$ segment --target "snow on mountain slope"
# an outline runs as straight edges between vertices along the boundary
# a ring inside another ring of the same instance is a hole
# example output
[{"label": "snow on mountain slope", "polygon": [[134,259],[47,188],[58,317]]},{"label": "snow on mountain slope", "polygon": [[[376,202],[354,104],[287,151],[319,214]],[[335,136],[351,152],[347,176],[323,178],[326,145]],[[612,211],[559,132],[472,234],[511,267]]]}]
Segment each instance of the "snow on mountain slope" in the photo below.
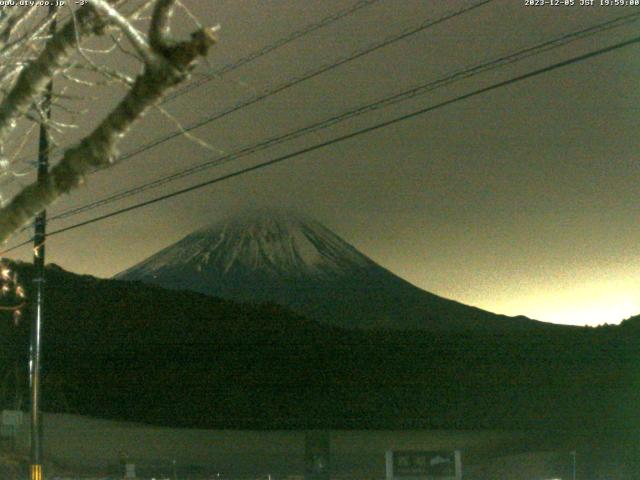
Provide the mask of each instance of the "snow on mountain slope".
[{"label": "snow on mountain slope", "polygon": [[272,276],[296,278],[303,276],[330,277],[375,264],[322,225],[315,221],[296,214],[287,214],[280,212],[261,212],[231,218],[195,232],[116,277],[123,278],[151,276],[173,267],[180,268],[188,267],[197,271],[214,270],[225,276],[238,272],[258,272]]},{"label": "snow on mountain slope", "polygon": [[505,317],[461,304],[424,291],[410,284],[377,264],[315,220],[295,214],[269,211],[259,211],[233,217],[197,231],[115,277],[124,280],[140,280],[173,289],[186,289],[230,299],[257,302],[272,302],[284,305],[310,318],[343,327],[354,328],[431,329],[440,330],[520,330],[538,326],[542,323],[520,317]]}]

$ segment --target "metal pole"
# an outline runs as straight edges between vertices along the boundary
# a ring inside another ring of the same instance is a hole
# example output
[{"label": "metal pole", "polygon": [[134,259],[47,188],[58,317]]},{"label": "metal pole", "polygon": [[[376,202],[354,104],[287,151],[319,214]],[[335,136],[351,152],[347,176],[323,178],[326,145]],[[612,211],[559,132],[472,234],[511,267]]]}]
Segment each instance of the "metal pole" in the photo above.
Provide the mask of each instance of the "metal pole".
[{"label": "metal pole", "polygon": [[[31,480],[43,480],[42,463],[42,441],[41,404],[41,378],[42,322],[43,314],[45,271],[44,273],[45,259],[46,211],[45,209],[36,216],[34,224],[34,274],[35,306],[32,319],[30,349],[31,425],[30,433],[31,453],[31,465],[30,476]],[[45,120],[40,124],[37,181],[44,184],[47,180],[49,167],[48,156],[49,143],[48,128]],[[42,110],[47,120],[51,117],[52,81],[47,86],[41,106]],[[49,30],[51,34],[55,33],[56,25],[55,19],[51,23]],[[52,1],[49,8],[49,15],[55,15],[55,5]]]}]

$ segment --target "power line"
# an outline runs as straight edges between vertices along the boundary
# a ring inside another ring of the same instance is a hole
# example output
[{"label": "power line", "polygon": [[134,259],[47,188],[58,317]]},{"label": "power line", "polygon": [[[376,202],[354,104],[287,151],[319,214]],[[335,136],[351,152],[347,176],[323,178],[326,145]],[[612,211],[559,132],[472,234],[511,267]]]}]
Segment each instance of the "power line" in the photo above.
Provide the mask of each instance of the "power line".
[{"label": "power line", "polygon": [[[120,163],[188,132],[201,127],[286,90],[357,59],[437,25],[492,2],[494,0],[481,0],[481,1],[446,14],[436,19],[427,19],[416,27],[412,27],[392,36],[386,38],[379,42],[357,51],[330,64],[316,68],[266,91],[260,95],[238,103],[225,110],[216,113],[158,139],[145,144],[120,156],[116,162]],[[100,171],[110,167],[103,167],[96,171]]]},{"label": "power line", "polygon": [[501,67],[521,60],[565,45],[569,43],[603,31],[637,21],[640,17],[640,13],[630,14],[580,30],[562,35],[558,37],[521,50],[450,74],[444,77],[387,97],[282,135],[271,138],[228,154],[222,157],[207,161],[180,171],[114,194],[84,205],[66,210],[52,217],[51,221],[70,217],[122,199],[220,165],[249,155],[273,146],[328,127],[360,115],[421,95],[463,79],[471,77],[495,68]]},{"label": "power line", "polygon": [[[409,28],[399,33],[388,37],[379,42],[357,51],[332,63],[312,70],[264,92],[260,95],[238,103],[225,110],[221,111],[165,136],[145,144],[120,156],[116,162],[120,163],[151,149],[165,142],[183,135],[188,132],[210,123],[293,87],[303,82],[335,69],[347,63],[414,35],[487,4],[494,0],[482,0],[473,4],[445,14],[435,19],[427,19],[417,26]],[[273,51],[269,46],[261,50]],[[95,171],[101,171],[110,167],[102,167]]]},{"label": "power line", "polygon": [[[635,44],[640,43],[640,36],[619,43],[556,63],[476,90],[459,96],[371,126],[340,136],[252,166],[203,182],[142,202],[66,227],[50,232],[47,237],[56,235],[116,216],[165,200],[243,175],[302,155],[350,139],[402,122],[470,98],[561,68]],[[30,242],[30,240],[4,251],[4,253],[14,250]]]},{"label": "power line", "polygon": [[[207,83],[239,68],[263,56],[289,44],[302,37],[312,33],[333,23],[349,16],[364,8],[374,4],[382,0],[360,0],[351,6],[329,15],[316,22],[307,25],[299,30],[295,31],[271,44],[269,44],[242,57],[234,62],[223,66],[208,74],[206,78],[191,83],[165,97],[161,103],[166,103],[195,89]],[[52,153],[69,147],[52,147],[47,152]],[[24,161],[29,157],[23,157],[18,161]]]},{"label": "power line", "polygon": [[[424,31],[432,27],[466,13],[489,3],[494,0],[483,0],[474,4],[446,14],[436,19],[427,19],[416,27],[411,28],[392,36],[386,38],[379,42],[357,51],[330,64],[316,68],[270,89],[255,97],[241,101],[227,109],[213,114],[156,140],[147,143],[119,157],[118,162],[120,163],[188,132],[213,122],[291,88],[306,81],[333,70],[345,64]],[[102,170],[110,167],[105,167],[97,170]]]},{"label": "power line", "polygon": [[[435,19],[427,19],[416,27],[412,27],[372,45],[368,46],[330,64],[316,68],[275,87],[256,97],[238,103],[227,109],[209,116],[177,131],[143,145],[120,156],[116,162],[120,163],[188,132],[220,119],[228,115],[288,89],[303,82],[339,67],[347,63],[421,32],[427,29],[461,15],[493,1],[494,0],[483,0],[449,13]],[[63,212],[52,218],[58,219],[68,215],[68,212]],[[105,167],[97,170],[103,170],[110,167]]]},{"label": "power line", "polygon": [[168,102],[197,88],[212,80],[236,69],[252,61],[292,42],[319,29],[329,25],[336,21],[352,14],[361,9],[381,0],[361,0],[352,6],[328,16],[315,23],[307,25],[303,28],[288,35],[269,45],[250,53],[231,64],[227,64],[211,73],[207,77],[195,82],[190,83],[179,90],[167,96],[163,99],[163,103]]}]

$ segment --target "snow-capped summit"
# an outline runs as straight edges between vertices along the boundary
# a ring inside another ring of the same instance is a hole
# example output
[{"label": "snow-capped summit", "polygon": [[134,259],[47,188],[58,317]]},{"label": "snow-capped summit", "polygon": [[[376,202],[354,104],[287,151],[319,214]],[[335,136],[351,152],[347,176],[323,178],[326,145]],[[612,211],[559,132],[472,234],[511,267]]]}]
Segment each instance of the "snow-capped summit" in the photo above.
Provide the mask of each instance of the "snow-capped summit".
[{"label": "snow-capped summit", "polygon": [[278,211],[272,212],[262,210],[245,213],[236,217],[231,217],[190,234],[182,240],[122,274],[122,276],[154,274],[169,267],[188,267],[200,272],[204,270],[215,271],[223,275],[256,273],[285,278],[298,278],[304,276],[331,276],[370,266],[371,261],[318,222],[298,214]]},{"label": "snow-capped summit", "polygon": [[224,298],[255,302],[267,301],[282,304],[310,318],[344,327],[456,330],[464,329],[483,330],[520,329],[541,324],[521,317],[513,318],[497,315],[425,292],[403,280],[374,262],[320,223],[303,215],[289,212],[260,210],[231,217],[195,232],[115,277],[124,280],[140,280],[173,289],[187,289]]}]

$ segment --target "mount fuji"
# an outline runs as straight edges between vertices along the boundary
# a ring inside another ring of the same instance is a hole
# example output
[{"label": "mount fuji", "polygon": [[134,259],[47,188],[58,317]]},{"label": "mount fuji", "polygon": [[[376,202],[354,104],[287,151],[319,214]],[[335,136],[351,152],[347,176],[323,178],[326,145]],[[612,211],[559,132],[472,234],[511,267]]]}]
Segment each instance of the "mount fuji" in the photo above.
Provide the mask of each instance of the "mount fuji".
[{"label": "mount fuji", "polygon": [[523,317],[507,317],[462,304],[422,290],[390,272],[357,250],[319,222],[298,214],[268,211],[259,211],[232,217],[197,231],[116,276],[119,280],[138,280],[171,289],[185,289],[223,298],[253,302],[271,302],[283,305],[309,318],[343,328],[384,329],[491,332],[526,331],[554,326]]}]

